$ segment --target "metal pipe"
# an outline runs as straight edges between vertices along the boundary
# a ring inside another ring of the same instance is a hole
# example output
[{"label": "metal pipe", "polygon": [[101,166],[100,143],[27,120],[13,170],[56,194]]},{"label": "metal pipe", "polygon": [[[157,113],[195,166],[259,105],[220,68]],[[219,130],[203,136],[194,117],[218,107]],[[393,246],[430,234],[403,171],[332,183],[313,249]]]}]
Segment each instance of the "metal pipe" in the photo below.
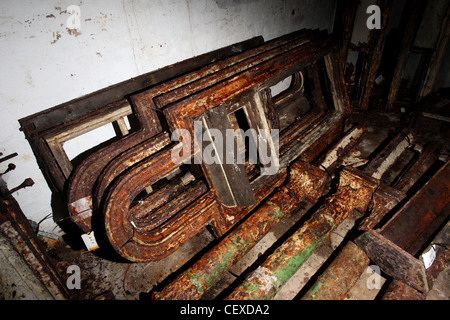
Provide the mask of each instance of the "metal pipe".
[{"label": "metal pipe", "polygon": [[362,249],[352,242],[349,242],[342,250],[325,271],[320,276],[314,284],[310,288],[302,298],[302,300],[343,300],[346,294],[354,285],[359,278],[359,277],[369,265],[370,261],[369,259]]},{"label": "metal pipe", "polygon": [[345,168],[342,172],[340,178],[340,184],[335,194],[327,199],[325,203],[313,215],[305,224],[292,235],[279,247],[226,298],[241,300],[249,299],[271,299],[277,292],[294,274],[313,252],[345,218],[349,216],[353,210],[364,212],[367,208],[373,193],[378,184],[376,180],[352,168]]},{"label": "metal pipe", "polygon": [[153,299],[164,299],[168,300],[181,299],[198,299],[221,278],[224,273],[262,239],[276,223],[295,211],[302,200],[308,198],[312,201],[316,201],[322,194],[328,176],[322,171],[311,165],[299,161],[292,165],[289,181],[285,186],[278,189],[273,196],[245,221],[187,270],[180,275],[160,292],[153,293]]},{"label": "metal pipe", "polygon": [[[359,278],[369,264],[369,260],[363,250],[357,248],[353,256],[347,253],[353,252],[349,247],[355,247],[354,243],[350,242],[345,246],[343,250],[336,259],[342,263],[334,262],[330,265],[312,286],[302,299],[343,299],[348,291],[353,285],[346,286],[346,284],[354,284]],[[434,143],[429,143],[425,148],[414,164],[407,170],[395,186],[401,189],[399,190],[383,185],[382,185],[374,192],[372,211],[369,217],[363,220],[358,228],[360,230],[370,230],[393,208],[403,199],[406,197],[406,193],[418,180],[433,164],[436,156],[436,148],[438,144]],[[416,294],[423,295],[414,289],[408,290],[410,291],[405,290],[397,295],[412,296]],[[363,262],[361,261],[366,261],[364,267],[356,268],[354,264],[347,262],[352,260]],[[396,291],[400,289],[395,282],[403,283],[399,281],[394,281],[392,292]],[[332,276],[339,273],[339,280],[337,283]],[[400,285],[401,288],[410,287],[406,285]],[[414,293],[407,293],[412,290]]]}]

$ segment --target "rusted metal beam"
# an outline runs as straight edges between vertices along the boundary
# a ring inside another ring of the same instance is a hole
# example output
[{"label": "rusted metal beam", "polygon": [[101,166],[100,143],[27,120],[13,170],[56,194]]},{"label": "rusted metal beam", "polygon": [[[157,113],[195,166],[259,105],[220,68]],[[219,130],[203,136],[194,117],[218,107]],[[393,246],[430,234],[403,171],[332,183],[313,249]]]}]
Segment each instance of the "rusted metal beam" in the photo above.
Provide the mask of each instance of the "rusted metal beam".
[{"label": "rusted metal beam", "polygon": [[341,172],[338,190],[334,195],[326,199],[324,204],[315,212],[311,218],[307,221],[279,247],[226,298],[229,299],[271,299],[307,259],[314,250],[318,246],[329,236],[330,232],[355,210],[362,212],[366,210],[374,191],[378,184],[376,180],[352,168],[346,168]]},{"label": "rusted metal beam", "polygon": [[354,241],[365,250],[369,257],[379,265],[384,272],[422,292],[428,291],[428,287],[423,264],[413,256],[422,247],[437,228],[447,219],[449,214],[446,210],[449,204],[448,196],[450,185],[449,186],[450,171],[447,162],[378,232],[369,230]]},{"label": "rusted metal beam", "polygon": [[302,200],[308,199],[315,202],[322,195],[327,177],[324,172],[306,163],[298,161],[292,165],[290,172],[288,183],[276,190],[275,194],[271,197],[247,219],[191,267],[180,275],[160,292],[154,292],[153,299],[198,299],[222,277],[224,272],[230,269],[232,265],[242,257],[268,233],[271,227],[296,210]]},{"label": "rusted metal beam", "polygon": [[301,299],[304,300],[343,300],[346,294],[355,284],[359,277],[369,265],[370,260],[362,249],[352,242],[349,242],[341,251],[328,267],[319,277],[316,282],[312,285]]},{"label": "rusted metal beam", "polygon": [[380,234],[411,254],[415,254],[424,244],[438,227],[447,219],[449,212],[442,211],[449,204],[450,184],[450,169],[448,161],[389,221],[380,229]]},{"label": "rusted metal beam", "polygon": [[409,128],[404,128],[401,132],[396,135],[381,152],[376,155],[375,158],[370,161],[364,169],[365,173],[379,180],[385,172],[394,164],[396,159],[408,148],[413,144],[414,138],[412,132]]},{"label": "rusted metal beam", "polygon": [[372,203],[372,207],[369,215],[362,220],[358,226],[358,229],[365,231],[372,229],[393,209],[406,197],[406,193],[398,191],[395,189],[381,184],[374,194]]},{"label": "rusted metal beam", "polygon": [[[396,185],[401,186],[401,191],[381,184],[374,193],[372,207],[370,216],[363,220],[357,229],[366,231],[372,229],[378,224],[385,214],[395,207],[402,200],[406,197],[406,193],[411,186],[415,184],[420,177],[430,168],[437,156],[438,144],[432,143],[425,147],[423,151],[416,161],[406,172]],[[351,268],[345,261],[340,264],[333,262],[330,270],[327,269],[319,278],[304,298],[309,299],[333,297],[337,299],[343,298],[350,287],[345,285],[347,283],[354,283],[360,276],[364,270]],[[392,290],[398,296],[422,296],[425,295],[399,281],[394,280]],[[343,284],[334,285],[333,279],[332,275],[337,273],[342,274]],[[360,250],[352,257],[348,257],[349,259],[353,258],[362,261],[366,255],[364,251]],[[350,249],[346,247],[345,252],[350,252]],[[317,291],[312,295],[313,290]],[[366,268],[369,264],[367,261]],[[344,259],[345,256],[339,259]],[[354,245],[349,243],[348,245]]]},{"label": "rusted metal beam", "polygon": [[[428,261],[429,266],[425,265],[427,281],[430,290],[431,290],[439,274],[447,267],[450,260],[450,254],[447,247],[450,240],[450,223],[447,223],[446,225],[433,240],[428,248],[423,251],[421,257],[430,250],[434,250],[434,260]],[[398,280],[394,279],[389,285],[386,291],[382,297],[382,300],[425,300],[427,296],[427,293],[419,291]],[[433,260],[433,257],[429,258]]]},{"label": "rusted metal beam", "polygon": [[[352,247],[356,246],[350,242],[344,248],[337,258],[342,263],[333,262],[327,270],[322,274],[304,297],[304,299],[328,299],[326,298],[340,299],[344,297],[347,292],[358,279],[369,263],[366,253],[362,250],[353,250],[348,246]],[[411,185],[417,181],[432,164],[429,159],[434,157],[432,155],[435,151],[436,144],[430,144],[423,152],[416,161],[402,177],[407,182],[400,191],[385,185],[381,185],[374,191],[371,207],[370,215],[361,222],[357,229],[366,231],[371,229],[380,222],[382,218],[402,200],[406,197],[406,193]],[[383,159],[375,157],[369,165],[367,172],[375,175],[380,178],[385,174],[388,168],[395,162],[405,149],[405,144],[398,145],[395,148],[395,143],[403,141],[398,134],[397,137],[393,143],[387,145],[382,152],[386,156],[393,154],[390,158],[389,162],[383,164]],[[348,262],[352,259],[361,262],[360,268],[352,268]],[[342,274],[342,282],[336,285],[334,278],[336,274]],[[347,255],[348,252],[353,252],[355,255]],[[383,165],[383,170],[376,168]]]},{"label": "rusted metal beam", "polygon": [[363,126],[356,126],[349,131],[332,149],[327,152],[323,159],[318,165],[318,166],[323,168],[329,172],[333,172],[341,165],[343,160],[343,156],[349,152],[357,143],[361,137],[367,130],[367,128]]},{"label": "rusted metal beam", "polygon": [[344,68],[347,60],[348,52],[348,48],[353,32],[355,19],[359,1],[355,0],[345,1],[341,0],[337,2],[333,32],[336,38],[339,45],[341,58],[342,58],[342,68]]},{"label": "rusted metal beam", "polygon": [[379,189],[374,193],[373,207],[369,216],[364,219],[360,224],[358,228],[365,231],[372,229],[382,220],[384,216],[404,199],[405,199],[409,190],[432,166],[437,160],[440,147],[440,143],[436,142],[431,142],[425,146],[418,158],[414,162],[391,187],[382,184]]},{"label": "rusted metal beam", "polygon": [[421,15],[423,14],[426,3],[420,0],[413,0],[411,4],[405,7],[405,11],[403,14],[402,21],[406,16],[407,21],[402,29],[403,35],[399,54],[393,75],[390,85],[385,108],[389,111],[393,111],[401,79],[409,57],[410,49],[414,40],[415,35],[421,21]]},{"label": "rusted metal beam", "polygon": [[381,29],[372,29],[369,34],[368,47],[369,53],[367,59],[364,64],[364,71],[359,82],[358,91],[358,102],[360,110],[367,110],[369,106],[372,91],[380,62],[382,57],[387,28],[391,13],[392,10],[393,0],[379,0],[378,5],[381,9],[382,14],[381,19]]},{"label": "rusted metal beam", "polygon": [[369,258],[387,274],[405,283],[422,292],[428,292],[428,285],[425,273],[425,269],[422,262],[395,244],[384,237],[374,230],[369,230],[355,240],[355,243],[365,251]]},{"label": "rusted metal beam", "polygon": [[392,187],[402,192],[407,192],[419,179],[438,159],[439,153],[442,147],[442,144],[438,142],[433,141],[424,146],[424,147],[418,158],[410,168],[403,174],[401,178],[396,181]]}]

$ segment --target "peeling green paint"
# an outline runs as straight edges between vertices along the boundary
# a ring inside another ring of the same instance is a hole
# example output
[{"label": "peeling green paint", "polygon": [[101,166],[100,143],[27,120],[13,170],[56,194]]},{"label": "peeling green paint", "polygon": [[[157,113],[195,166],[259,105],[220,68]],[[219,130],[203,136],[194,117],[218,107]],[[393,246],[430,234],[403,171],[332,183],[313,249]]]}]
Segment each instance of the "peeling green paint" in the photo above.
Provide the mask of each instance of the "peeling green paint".
[{"label": "peeling green paint", "polygon": [[[313,252],[329,235],[335,227],[334,220],[325,214],[318,213],[313,216],[304,226],[295,233],[264,262],[262,266],[268,268],[276,279],[273,288],[270,292],[263,292],[261,284],[251,282],[251,277],[246,280],[239,286],[238,291],[243,292],[252,299],[269,299],[273,298],[279,289],[288,281],[310,256]],[[318,228],[321,232],[316,232]]]}]

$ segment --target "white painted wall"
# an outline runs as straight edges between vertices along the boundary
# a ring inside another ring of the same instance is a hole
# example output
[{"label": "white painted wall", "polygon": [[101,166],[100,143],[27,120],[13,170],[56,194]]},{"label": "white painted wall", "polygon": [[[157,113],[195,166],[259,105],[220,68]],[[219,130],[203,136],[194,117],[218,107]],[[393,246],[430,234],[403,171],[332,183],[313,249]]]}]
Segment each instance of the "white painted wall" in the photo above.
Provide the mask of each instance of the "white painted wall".
[{"label": "white painted wall", "polygon": [[[151,0],[109,0],[105,1],[51,0],[44,1],[0,0],[0,104],[1,108],[0,125],[1,135],[0,151],[4,156],[16,152],[20,155],[0,165],[0,173],[5,170],[9,162],[16,164],[17,169],[2,176],[10,188],[17,186],[26,178],[30,177],[36,182],[33,187],[20,190],[13,194],[29,220],[39,221],[52,212],[50,203],[51,193],[38,167],[30,146],[19,128],[18,119],[49,108],[130,78],[203,53],[260,35],[268,40],[302,28],[317,28],[332,31],[335,7],[335,0],[288,0],[284,1],[262,0]],[[81,34],[70,34],[67,29],[67,20],[71,15],[66,10],[72,4],[80,7]],[[57,234],[61,232],[51,218],[41,224],[41,230]],[[83,150],[83,140],[66,147],[75,155]],[[96,135],[101,140],[108,137],[109,128]]]}]

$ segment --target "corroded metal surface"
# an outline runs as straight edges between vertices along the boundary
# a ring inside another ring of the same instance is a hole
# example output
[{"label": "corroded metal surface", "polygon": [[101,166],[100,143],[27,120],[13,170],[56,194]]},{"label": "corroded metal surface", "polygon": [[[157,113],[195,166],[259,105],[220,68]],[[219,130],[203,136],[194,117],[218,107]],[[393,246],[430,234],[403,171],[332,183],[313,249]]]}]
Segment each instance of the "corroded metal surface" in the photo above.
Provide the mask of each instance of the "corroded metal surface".
[{"label": "corroded metal surface", "polygon": [[304,300],[343,300],[346,294],[354,285],[360,276],[369,265],[370,261],[366,254],[356,245],[352,242],[349,242],[342,250],[325,271],[319,277],[302,298]]},{"label": "corroded metal surface", "polygon": [[396,160],[406,149],[410,147],[414,139],[412,132],[409,128],[405,128],[393,138],[383,150],[375,156],[364,169],[365,173],[377,179],[381,179],[384,173],[393,165]]},{"label": "corroded metal surface", "polygon": [[317,213],[309,220],[292,236],[285,242],[262,264],[246,278],[243,283],[226,298],[232,300],[250,300],[271,299],[277,292],[290,278],[295,272],[306,260],[318,245],[320,245],[329,235],[335,226],[331,218],[319,212]]},{"label": "corroded metal surface", "polygon": [[[422,254],[426,253],[428,250],[435,250],[435,257],[433,261],[430,260],[426,266],[426,272],[427,282],[430,289],[431,290],[438,276],[448,265],[450,258],[450,254],[446,246],[449,242],[450,238],[450,225],[448,222],[446,225],[432,241],[431,245],[435,247],[432,249],[430,245]],[[394,279],[389,285],[386,291],[382,297],[383,300],[426,300],[427,294],[419,291],[409,286],[403,282]]]},{"label": "corroded metal surface", "polygon": [[374,228],[385,216],[389,212],[394,208],[406,197],[406,193],[398,191],[397,190],[385,185],[381,185],[374,194],[372,203],[372,207],[369,216],[368,216],[362,220],[357,229],[366,231]]},{"label": "corroded metal surface", "polygon": [[[320,33],[292,36],[286,43],[207,75],[193,80],[186,74],[181,82],[177,79],[133,96],[131,100],[144,106],[161,108],[171,130],[181,129],[179,143],[170,145],[139,162],[133,160],[132,166],[120,173],[107,189],[108,193],[103,196],[103,214],[107,237],[117,252],[131,261],[145,261],[156,260],[169,255],[206,225],[210,225],[217,236],[221,236],[259,205],[264,206],[268,195],[283,182],[283,171],[293,160],[304,153],[303,157],[308,162],[321,153],[328,143],[335,140],[342,131],[342,123],[348,106],[346,101],[342,102],[339,97],[345,97],[345,93],[341,93],[336,83],[333,88],[337,105],[325,114],[323,120],[328,123],[310,123],[310,129],[305,132],[296,132],[300,139],[290,146],[294,151],[280,156],[280,167],[274,152],[270,152],[273,161],[279,169],[277,174],[251,174],[248,167],[237,172],[233,166],[227,171],[227,164],[214,164],[200,163],[206,184],[194,181],[174,199],[167,198],[168,202],[157,208],[150,205],[133,205],[137,196],[146,188],[179,169],[181,165],[197,159],[203,150],[195,139],[190,146],[188,142],[194,134],[193,119],[203,119],[207,133],[211,125],[225,130],[230,117],[237,109],[243,108],[250,128],[268,130],[270,126],[267,113],[270,95],[266,91],[269,87],[289,74],[314,63],[325,56],[329,65],[329,77],[340,75],[332,67],[334,60],[326,55],[331,55],[331,38]],[[276,142],[270,134],[265,140],[272,151]],[[235,182],[243,180],[248,182],[245,197],[239,188],[244,184]],[[162,191],[155,191],[142,200],[156,200],[155,193],[163,195]],[[221,114],[222,123],[210,114]],[[171,157],[174,153],[180,156],[175,163]],[[109,167],[126,167],[115,164],[115,159]],[[303,121],[299,120],[293,125],[302,128],[296,124]],[[322,106],[322,111],[330,108]],[[266,167],[260,166],[263,173]],[[124,161],[126,156],[118,158]],[[343,79],[332,79],[338,82]],[[177,199],[181,201],[178,206]]]},{"label": "corroded metal surface", "polygon": [[449,212],[442,210],[449,204],[450,184],[450,167],[448,162],[402,207],[381,229],[380,234],[410,253],[415,254],[423,246],[425,242],[442,223],[448,218]]},{"label": "corroded metal surface", "polygon": [[437,142],[430,142],[429,144],[425,145],[424,150],[420,154],[418,158],[414,163],[407,171],[393,186],[396,189],[403,192],[407,192],[419,179],[438,159],[438,152],[442,147],[441,143]]},{"label": "corroded metal surface", "polygon": [[426,292],[429,290],[425,273],[425,269],[423,263],[401,248],[381,235],[377,232],[373,230],[369,230],[355,240],[355,243],[365,251],[369,258],[383,270],[387,274],[397,279],[406,283],[416,289],[422,292]]},{"label": "corroded metal surface", "polygon": [[95,207],[100,208],[102,197],[108,187],[114,179],[127,169],[165,147],[169,145],[171,141],[168,133],[164,132],[141,143],[132,148],[129,149],[121,154],[106,166],[98,177],[94,191],[93,197],[95,201]]},{"label": "corroded metal surface", "polygon": [[42,283],[54,299],[69,299],[71,295],[64,282],[62,276],[58,271],[52,260],[49,256],[46,249],[38,237],[20,208],[16,200],[9,195],[10,191],[7,188],[2,179],[0,179],[0,232],[4,234],[14,248],[21,256],[34,274]]},{"label": "corroded metal surface", "polygon": [[357,126],[348,131],[345,136],[329,151],[327,153],[324,158],[319,164],[319,166],[325,168],[327,171],[332,172],[341,165],[343,158],[356,144],[361,137],[367,130],[367,128],[363,126]]},{"label": "corroded metal surface", "polygon": [[[208,65],[195,71],[163,83],[139,94],[131,95],[134,112],[140,123],[140,129],[109,145],[85,159],[81,165],[76,168],[70,179],[67,194],[67,202],[70,204],[87,197],[93,196],[94,188],[99,173],[115,158],[122,153],[153,136],[161,132],[162,128],[156,110],[164,105],[176,102],[220,81],[232,76],[262,62],[274,57],[284,51],[303,45],[320,36],[321,33],[313,33],[309,36],[310,32],[295,32],[268,42],[258,47]],[[90,215],[84,213],[84,219],[74,219],[81,229],[86,232],[90,231]],[[82,212],[74,211],[74,206],[69,206],[70,214],[74,216],[78,215]],[[93,200],[97,203],[102,200]],[[174,90],[174,94],[169,93]]]},{"label": "corroded metal surface", "polygon": [[229,295],[227,299],[271,299],[277,292],[292,276],[307,259],[314,250],[318,246],[327,238],[332,230],[351,214],[353,210],[365,211],[370,201],[373,192],[378,185],[377,181],[354,169],[346,168],[341,172],[338,189],[334,195],[326,199],[324,204],[315,212],[311,218],[282,244],[252,273],[248,276],[244,282]]},{"label": "corroded metal surface", "polygon": [[191,267],[180,275],[160,292],[154,293],[153,298],[158,299],[198,299],[215,283],[222,277],[223,273],[242,257],[260,240],[266,235],[270,228],[295,210],[303,199],[309,199],[314,202],[322,195],[327,177],[325,173],[312,166],[302,162],[295,162],[290,171],[289,181],[286,186],[281,187],[259,208],[242,224],[226,237]]}]

